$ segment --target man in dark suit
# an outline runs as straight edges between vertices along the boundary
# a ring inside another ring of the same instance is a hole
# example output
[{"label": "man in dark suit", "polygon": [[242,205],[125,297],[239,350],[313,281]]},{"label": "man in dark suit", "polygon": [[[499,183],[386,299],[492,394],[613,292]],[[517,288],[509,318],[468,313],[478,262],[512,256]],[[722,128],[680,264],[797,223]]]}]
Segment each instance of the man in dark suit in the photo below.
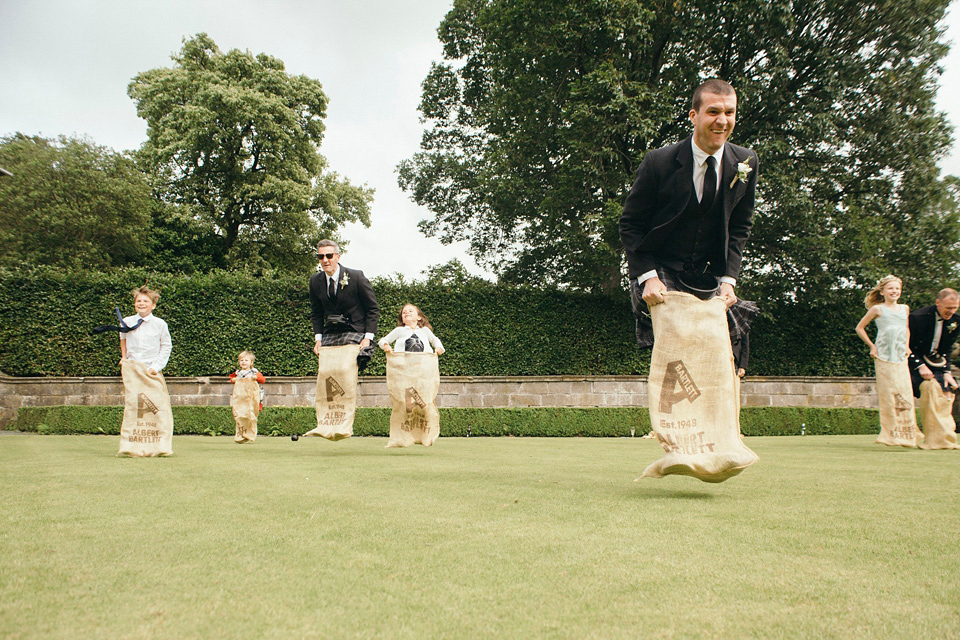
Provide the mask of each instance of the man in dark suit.
[{"label": "man in dark suit", "polygon": [[647,306],[663,302],[663,291],[679,290],[694,293],[704,298],[718,295],[723,297],[729,309],[738,301],[733,290],[740,270],[744,246],[751,230],[758,165],[757,154],[751,150],[727,142],[736,122],[737,97],[732,85],[714,78],[695,89],[689,116],[694,129],[692,135],[681,142],[648,152],[638,170],[619,223],[620,235],[626,254],[634,308],[638,320],[637,339],[641,347],[651,346],[654,340]]},{"label": "man in dark suit", "polygon": [[375,336],[379,314],[379,309],[375,293],[369,281],[360,270],[350,269],[339,265],[340,252],[337,244],[331,240],[325,239],[319,242],[317,250],[322,270],[310,277],[309,292],[311,307],[311,320],[315,336],[314,352],[319,355],[320,346],[334,346],[359,343],[362,348],[368,347]]},{"label": "man in dark suit", "polygon": [[935,304],[917,310],[911,313],[908,320],[910,335],[910,347],[911,353],[908,357],[915,397],[920,398],[920,384],[925,380],[936,379],[944,391],[951,392],[957,390],[957,383],[950,371],[950,358],[953,344],[960,335],[960,317],[957,313],[960,302],[960,295],[953,289],[945,288],[939,292]]}]

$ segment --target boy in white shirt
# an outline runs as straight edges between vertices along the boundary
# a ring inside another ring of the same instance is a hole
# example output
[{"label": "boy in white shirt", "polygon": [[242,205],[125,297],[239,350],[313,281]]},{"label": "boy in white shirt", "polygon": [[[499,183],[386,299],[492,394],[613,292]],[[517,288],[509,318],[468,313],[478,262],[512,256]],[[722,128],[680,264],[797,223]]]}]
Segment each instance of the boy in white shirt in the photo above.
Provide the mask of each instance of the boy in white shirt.
[{"label": "boy in white shirt", "polygon": [[159,373],[167,364],[172,348],[172,343],[167,323],[163,320],[153,315],[152,312],[159,300],[159,293],[150,289],[144,285],[132,291],[136,315],[124,318],[124,323],[131,327],[138,324],[136,328],[129,331],[120,333],[121,360],[128,359],[145,364],[152,375]]}]

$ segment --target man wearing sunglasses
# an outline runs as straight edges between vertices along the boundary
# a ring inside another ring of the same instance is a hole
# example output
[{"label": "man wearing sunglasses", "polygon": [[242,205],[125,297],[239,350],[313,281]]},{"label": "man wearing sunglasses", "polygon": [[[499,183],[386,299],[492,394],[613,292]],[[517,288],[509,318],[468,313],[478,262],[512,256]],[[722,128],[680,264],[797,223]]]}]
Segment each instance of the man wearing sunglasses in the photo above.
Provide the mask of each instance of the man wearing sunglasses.
[{"label": "man wearing sunglasses", "polygon": [[310,278],[309,291],[311,306],[311,320],[315,336],[314,353],[319,354],[320,346],[335,346],[359,344],[363,349],[371,344],[377,329],[379,309],[375,293],[369,281],[360,270],[346,268],[339,264],[340,253],[337,243],[328,239],[319,241],[317,249],[321,270]]}]

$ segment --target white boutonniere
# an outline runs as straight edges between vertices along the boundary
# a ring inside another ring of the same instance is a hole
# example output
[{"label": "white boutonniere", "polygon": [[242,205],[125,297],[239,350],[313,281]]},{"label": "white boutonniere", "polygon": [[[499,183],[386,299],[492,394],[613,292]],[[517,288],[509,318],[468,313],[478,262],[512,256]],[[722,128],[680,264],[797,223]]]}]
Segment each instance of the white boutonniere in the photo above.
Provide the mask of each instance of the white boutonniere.
[{"label": "white boutonniere", "polygon": [[746,182],[750,173],[754,168],[749,165],[750,159],[749,157],[746,161],[738,163],[737,168],[737,173],[731,182],[729,188],[732,188],[739,181]]},{"label": "white boutonniere", "polygon": [[339,282],[339,287],[345,287],[349,282],[349,277],[347,273],[344,273]]},{"label": "white boutonniere", "polygon": [[958,325],[957,322],[952,322],[948,327],[948,331],[952,332],[956,329]]}]

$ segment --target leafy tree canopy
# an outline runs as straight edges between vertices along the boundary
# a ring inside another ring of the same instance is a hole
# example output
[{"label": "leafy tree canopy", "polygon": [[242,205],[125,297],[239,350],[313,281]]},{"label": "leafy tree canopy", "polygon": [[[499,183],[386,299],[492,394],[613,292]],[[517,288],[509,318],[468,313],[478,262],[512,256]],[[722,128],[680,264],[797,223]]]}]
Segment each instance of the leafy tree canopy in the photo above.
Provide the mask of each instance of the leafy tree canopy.
[{"label": "leafy tree canopy", "polygon": [[43,264],[66,268],[89,268],[94,269],[137,264],[149,247],[151,193],[148,183],[131,159],[86,139],[61,137],[53,139],[17,134],[0,138],[0,164],[13,175],[0,177],[0,266],[23,264]]},{"label": "leafy tree canopy", "polygon": [[950,149],[951,133],[944,115],[933,108],[941,58],[947,53],[939,26],[949,0],[772,0],[764,3],[637,0],[457,0],[438,29],[446,62],[434,65],[424,81],[420,109],[427,125],[419,153],[399,165],[400,185],[435,215],[421,223],[422,230],[446,242],[469,240],[471,255],[509,281],[611,290],[621,287],[624,269],[617,223],[632,177],[646,151],[682,139],[691,131],[687,114],[693,88],[708,77],[723,77],[738,89],[739,115],[733,142],[757,149],[761,161],[754,232],[747,246],[742,280],[752,295],[816,297],[837,288],[863,285],[890,271],[923,288],[960,276],[960,222],[955,181],[940,179],[936,163]]},{"label": "leafy tree canopy", "polygon": [[185,40],[180,53],[173,56],[175,67],[155,69],[138,74],[128,86],[128,94],[136,102],[138,114],[148,122],[148,139],[139,152],[139,160],[155,176],[154,188],[162,201],[179,206],[179,224],[190,223],[184,216],[193,216],[200,229],[211,229],[216,238],[223,266],[265,266],[282,269],[306,269],[314,266],[313,247],[322,236],[335,236],[336,229],[349,221],[368,224],[373,190],[363,186],[355,186],[328,169],[326,161],[318,152],[324,130],[327,100],[318,80],[287,74],[282,61],[262,53],[256,56],[236,49],[223,54],[211,38],[202,33]]}]

